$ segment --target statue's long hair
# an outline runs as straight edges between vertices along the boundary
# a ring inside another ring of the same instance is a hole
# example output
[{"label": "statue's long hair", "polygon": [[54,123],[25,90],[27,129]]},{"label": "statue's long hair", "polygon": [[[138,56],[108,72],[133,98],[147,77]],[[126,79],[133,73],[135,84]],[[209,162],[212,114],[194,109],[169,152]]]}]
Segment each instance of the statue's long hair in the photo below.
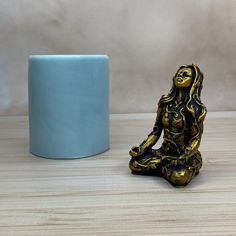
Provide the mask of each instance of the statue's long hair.
[{"label": "statue's long hair", "polygon": [[[187,109],[192,115],[196,120],[198,122],[200,122],[204,120],[207,111],[205,106],[201,101],[200,97],[202,88],[203,78],[203,74],[200,70],[197,65],[193,64],[191,65],[184,65],[179,68],[176,73],[177,74],[180,69],[187,67],[187,68],[191,68],[193,72],[193,81],[192,81],[187,100],[186,101],[186,107]],[[163,95],[159,102],[159,106],[165,105],[174,100],[177,99],[178,89],[180,89],[175,86],[174,80],[175,76],[173,79],[173,84],[169,94],[165,95]]]}]

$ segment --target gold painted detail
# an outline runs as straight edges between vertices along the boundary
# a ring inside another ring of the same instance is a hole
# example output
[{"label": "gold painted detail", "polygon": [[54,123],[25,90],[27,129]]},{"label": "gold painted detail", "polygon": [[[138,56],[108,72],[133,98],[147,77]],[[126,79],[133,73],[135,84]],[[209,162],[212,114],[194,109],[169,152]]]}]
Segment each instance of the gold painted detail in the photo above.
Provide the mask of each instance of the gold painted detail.
[{"label": "gold painted detail", "polygon": [[[185,186],[198,174],[200,169],[202,166],[202,160],[200,152],[198,150],[200,143],[203,130],[203,122],[207,111],[203,103],[201,102],[200,97],[202,87],[203,75],[199,68],[194,64],[192,65],[186,65],[179,68],[173,79],[173,85],[168,95],[163,95],[158,104],[157,115],[153,130],[143,142],[138,146],[131,149],[129,153],[132,157],[129,166],[132,172],[136,174],[154,174],[159,175],[165,178],[174,186]],[[156,144],[163,130],[164,131],[162,148],[156,149],[151,148]]]}]

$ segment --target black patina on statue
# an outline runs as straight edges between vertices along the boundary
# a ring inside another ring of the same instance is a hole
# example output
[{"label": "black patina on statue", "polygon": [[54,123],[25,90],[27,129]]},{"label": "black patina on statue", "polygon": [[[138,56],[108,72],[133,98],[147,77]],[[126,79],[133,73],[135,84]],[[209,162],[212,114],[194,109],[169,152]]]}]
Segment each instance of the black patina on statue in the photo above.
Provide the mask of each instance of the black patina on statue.
[{"label": "black patina on statue", "polygon": [[[203,123],[206,113],[206,108],[200,98],[203,79],[203,75],[199,68],[195,65],[184,65],[179,68],[173,79],[173,86],[168,95],[164,95],[160,100],[158,106],[157,115],[153,130],[143,142],[138,147],[134,147],[130,150],[131,160],[129,166],[133,174],[160,175],[169,181],[174,186],[185,186],[198,174],[200,169],[202,166],[202,160],[200,152],[198,150],[200,143],[203,130]],[[164,131],[163,139],[164,139],[162,146],[158,149],[154,149],[152,148],[158,140],[162,132]]]}]

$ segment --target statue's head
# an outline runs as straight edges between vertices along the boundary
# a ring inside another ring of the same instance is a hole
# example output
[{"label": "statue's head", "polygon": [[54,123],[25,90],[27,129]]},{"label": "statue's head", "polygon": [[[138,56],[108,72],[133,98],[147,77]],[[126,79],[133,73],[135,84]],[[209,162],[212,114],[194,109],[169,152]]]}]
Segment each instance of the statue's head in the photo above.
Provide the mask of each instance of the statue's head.
[{"label": "statue's head", "polygon": [[[205,106],[201,103],[201,99],[200,98],[202,86],[203,78],[203,74],[200,70],[198,66],[194,64],[190,65],[184,65],[180,67],[179,68],[173,78],[173,84],[169,94],[162,96],[161,101],[160,99],[160,104],[165,104],[170,102],[176,99],[178,92],[178,90],[184,88],[188,88],[187,90],[188,94],[188,98],[186,102],[187,109],[194,115],[199,116],[200,119],[205,116],[206,111]],[[194,110],[197,109],[197,111]]]},{"label": "statue's head", "polygon": [[187,67],[181,67],[177,72],[174,78],[174,82],[175,86],[181,88],[186,87],[190,87],[192,83],[194,73],[193,69],[189,66],[185,66]]},{"label": "statue's head", "polygon": [[200,98],[200,93],[202,88],[203,76],[203,75],[198,66],[194,64],[190,65],[184,65],[180,67],[179,68],[176,73],[173,79],[173,87],[177,87],[175,89],[187,87],[191,88],[190,92],[191,94],[190,95],[191,97],[194,93],[197,94]]}]

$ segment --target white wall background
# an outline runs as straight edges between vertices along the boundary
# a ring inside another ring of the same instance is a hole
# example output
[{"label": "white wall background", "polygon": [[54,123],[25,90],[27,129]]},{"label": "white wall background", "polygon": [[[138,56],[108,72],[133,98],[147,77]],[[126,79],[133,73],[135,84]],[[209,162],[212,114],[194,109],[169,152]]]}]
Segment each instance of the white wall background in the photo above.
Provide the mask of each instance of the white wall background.
[{"label": "white wall background", "polygon": [[180,64],[197,63],[205,74],[204,89],[202,95],[202,99],[210,111],[236,110],[236,1],[230,0],[102,0],[0,0],[0,114],[27,114],[27,59],[30,54],[91,54],[104,53],[110,55],[110,107],[112,113],[139,112],[154,112],[158,101],[161,95],[168,92],[171,86],[171,78]]}]

